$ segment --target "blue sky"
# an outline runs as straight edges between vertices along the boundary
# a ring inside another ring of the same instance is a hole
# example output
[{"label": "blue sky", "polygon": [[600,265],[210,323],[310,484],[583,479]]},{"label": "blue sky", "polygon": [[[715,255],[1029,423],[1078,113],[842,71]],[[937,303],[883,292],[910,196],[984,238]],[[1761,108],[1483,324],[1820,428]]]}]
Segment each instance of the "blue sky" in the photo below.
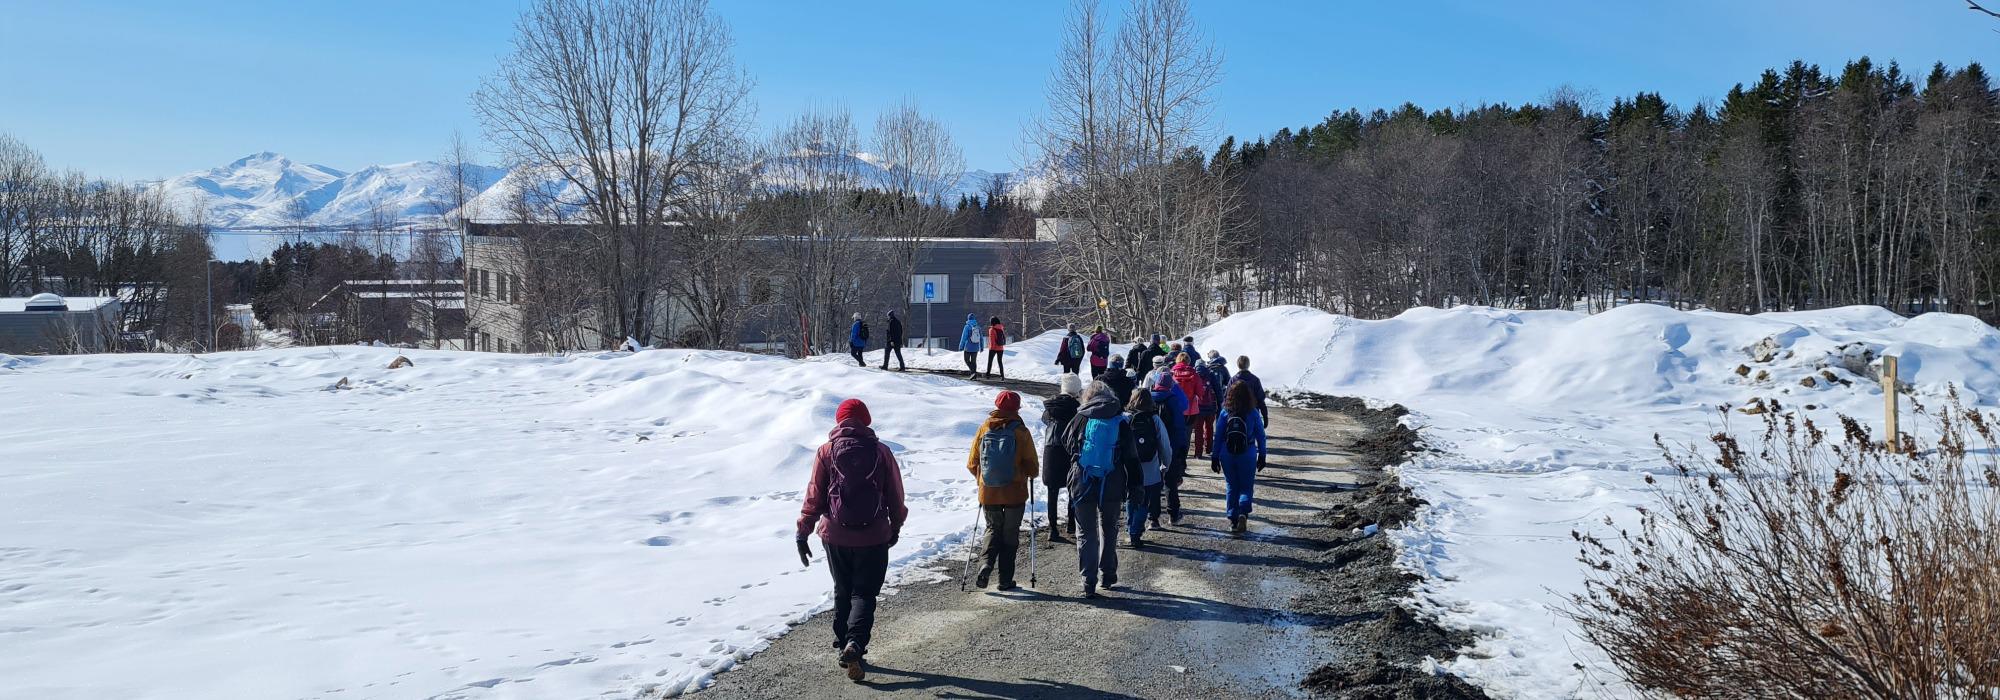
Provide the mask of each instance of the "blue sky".
[{"label": "blue sky", "polygon": [[[466,99],[507,48],[514,18],[526,0],[111,2],[96,0],[0,0],[0,130],[37,147],[53,165],[119,179],[157,178],[214,166],[265,149],[343,169],[437,157],[455,129],[479,143],[480,130]],[[1863,54],[1922,71],[1932,63],[1992,62],[2000,52],[2000,23],[1972,15],[1960,0],[1433,0],[1421,2],[1273,0],[1194,0],[1195,17],[1225,56],[1225,79],[1215,94],[1218,134],[1256,135],[1316,121],[1337,107],[1386,108],[1408,101],[1428,107],[1532,100],[1565,83],[1609,97],[1653,89],[1682,104],[1720,97],[1730,86],[1796,58],[1833,66]],[[865,131],[876,110],[910,97],[952,127],[972,167],[1008,171],[1020,158],[1021,126],[1036,113],[1067,7],[1063,2],[845,2],[716,0],[738,40],[738,59],[757,81],[758,125],[767,129],[806,108],[846,105]]]}]

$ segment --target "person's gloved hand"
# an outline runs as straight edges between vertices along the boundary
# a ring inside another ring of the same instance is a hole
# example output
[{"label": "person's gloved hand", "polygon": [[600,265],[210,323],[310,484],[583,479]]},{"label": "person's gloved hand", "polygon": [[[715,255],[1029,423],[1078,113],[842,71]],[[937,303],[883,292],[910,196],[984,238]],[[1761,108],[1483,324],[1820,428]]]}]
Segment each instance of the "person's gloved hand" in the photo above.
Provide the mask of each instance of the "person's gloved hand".
[{"label": "person's gloved hand", "polygon": [[812,553],[806,538],[800,537],[796,539],[797,549],[802,565],[809,567]]},{"label": "person's gloved hand", "polygon": [[1221,472],[1221,468],[1218,460],[1212,458],[1210,461],[1211,471],[1217,473]]},{"label": "person's gloved hand", "polygon": [[900,541],[900,531],[896,532],[892,532],[888,545],[891,549]]},{"label": "person's gloved hand", "polygon": [[1266,455],[1260,454],[1258,458],[1256,470],[1259,472],[1263,471],[1267,465]]}]

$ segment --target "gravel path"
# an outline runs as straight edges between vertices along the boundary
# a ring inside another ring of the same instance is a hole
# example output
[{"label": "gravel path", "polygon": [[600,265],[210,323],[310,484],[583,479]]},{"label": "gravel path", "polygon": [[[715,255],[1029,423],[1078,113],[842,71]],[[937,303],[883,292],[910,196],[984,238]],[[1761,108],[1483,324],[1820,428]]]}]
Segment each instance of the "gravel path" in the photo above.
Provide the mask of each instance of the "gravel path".
[{"label": "gravel path", "polygon": [[[1247,537],[1231,538],[1220,509],[1223,480],[1201,460],[1192,465],[1183,492],[1187,518],[1182,526],[1148,533],[1147,546],[1135,551],[1121,545],[1121,583],[1099,600],[1082,599],[1074,545],[1039,542],[1039,586],[1008,593],[958,589],[959,559],[934,567],[950,580],[906,586],[882,600],[865,681],[851,684],[836,666],[827,614],[815,617],[694,696],[703,699],[943,697],[950,698],[1271,698],[1304,696],[1304,676],[1325,659],[1353,654],[1354,636],[1336,632],[1382,616],[1378,613],[1333,614],[1299,612],[1298,600],[1324,585],[1328,551],[1353,533],[1328,527],[1325,513],[1357,483],[1374,482],[1380,474],[1347,450],[1367,429],[1343,412],[1273,408],[1270,467],[1258,478],[1256,507]],[[1050,387],[1008,381],[1008,387],[1042,396]],[[1028,567],[1025,537],[1020,566]]]}]

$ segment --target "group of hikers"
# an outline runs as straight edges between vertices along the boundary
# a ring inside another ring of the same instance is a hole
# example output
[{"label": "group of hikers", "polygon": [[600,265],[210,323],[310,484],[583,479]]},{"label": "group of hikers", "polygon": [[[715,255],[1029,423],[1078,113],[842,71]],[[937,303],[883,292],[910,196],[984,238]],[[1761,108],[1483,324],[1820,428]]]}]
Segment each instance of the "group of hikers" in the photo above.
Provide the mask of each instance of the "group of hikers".
[{"label": "group of hikers", "polygon": [[[1129,353],[1114,356],[1102,326],[1084,341],[1072,325],[1062,346],[1066,353],[1075,338],[1083,349],[1065,364],[1055,393],[1043,400],[1041,447],[1020,413],[1023,398],[1015,391],[1000,390],[972,442],[965,467],[974,477],[986,535],[974,586],[988,588],[997,572],[999,591],[1017,590],[1016,566],[1022,520],[1034,511],[1036,478],[1047,493],[1048,540],[1062,543],[1075,536],[1084,598],[1095,599],[1119,583],[1118,539],[1122,515],[1130,548],[1143,548],[1147,531],[1183,525],[1181,490],[1190,459],[1208,458],[1210,470],[1224,475],[1226,516],[1232,536],[1244,535],[1253,506],[1255,477],[1267,464],[1268,409],[1265,390],[1246,356],[1237,356],[1233,375],[1220,352],[1198,352],[1192,336],[1170,344],[1158,335],[1137,342]],[[862,680],[876,603],[887,572],[888,556],[908,515],[900,473],[893,453],[873,432],[867,406],[855,398],[840,403],[829,440],[818,450],[795,534],[801,564],[811,565],[810,533],[818,532],[834,579],[834,649],[850,680]],[[1004,340],[1004,328],[994,318],[986,341]],[[1079,372],[1087,355],[1094,379],[1086,382]],[[967,335],[977,328],[977,318],[968,316]],[[973,350],[967,352],[968,371],[973,372]]]}]

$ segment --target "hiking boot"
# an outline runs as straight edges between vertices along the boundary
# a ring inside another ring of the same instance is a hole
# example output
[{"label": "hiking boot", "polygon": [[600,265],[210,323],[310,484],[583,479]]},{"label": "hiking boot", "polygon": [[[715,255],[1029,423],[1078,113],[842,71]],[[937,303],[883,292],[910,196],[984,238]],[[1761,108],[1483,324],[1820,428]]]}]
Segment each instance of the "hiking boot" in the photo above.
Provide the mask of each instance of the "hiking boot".
[{"label": "hiking boot", "polygon": [[1011,591],[1019,589],[1017,582],[1007,581],[999,584],[996,590],[1005,592],[1006,591]]},{"label": "hiking boot", "polygon": [[1102,574],[1102,586],[1108,589],[1116,586],[1118,582],[1118,577],[1116,573],[1107,571]]},{"label": "hiking boot", "polygon": [[846,670],[846,676],[851,681],[859,682],[864,678],[865,674],[863,657],[864,653],[857,643],[850,642],[843,649],[840,656],[840,666]]},{"label": "hiking boot", "polygon": [[1083,596],[1087,599],[1096,599],[1100,597],[1095,584],[1086,582],[1084,589],[1084,593]]},{"label": "hiking boot", "polygon": [[990,582],[990,577],[991,571],[983,569],[976,575],[975,584],[976,588],[984,589],[988,587]]},{"label": "hiking boot", "polygon": [[1180,526],[1183,522],[1183,517],[1180,513],[1171,514],[1169,521],[1172,526]]},{"label": "hiking boot", "polygon": [[1142,546],[1142,538],[1140,533],[1135,532],[1129,534],[1130,543],[1130,547],[1135,549]]},{"label": "hiking boot", "polygon": [[1150,519],[1150,527],[1154,530],[1159,530],[1163,528],[1159,517],[1156,516]]}]

